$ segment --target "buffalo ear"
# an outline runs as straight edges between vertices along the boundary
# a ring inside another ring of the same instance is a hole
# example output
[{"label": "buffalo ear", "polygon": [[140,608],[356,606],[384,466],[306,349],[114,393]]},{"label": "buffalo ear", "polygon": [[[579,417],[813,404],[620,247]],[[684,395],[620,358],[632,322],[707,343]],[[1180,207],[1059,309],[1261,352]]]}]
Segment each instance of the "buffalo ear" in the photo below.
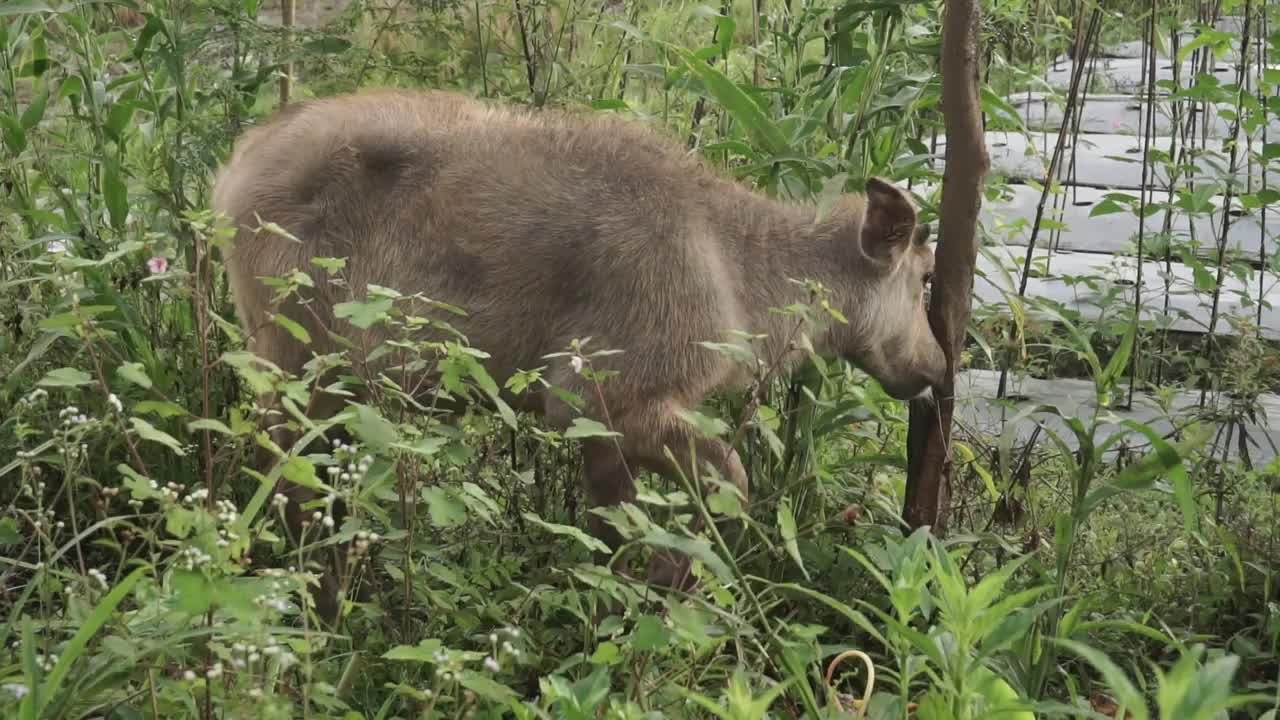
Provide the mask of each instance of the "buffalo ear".
[{"label": "buffalo ear", "polygon": [[907,248],[918,233],[916,222],[917,214],[913,203],[905,191],[880,178],[873,177],[866,180],[866,206],[860,238],[864,250],[870,257],[891,261]]}]

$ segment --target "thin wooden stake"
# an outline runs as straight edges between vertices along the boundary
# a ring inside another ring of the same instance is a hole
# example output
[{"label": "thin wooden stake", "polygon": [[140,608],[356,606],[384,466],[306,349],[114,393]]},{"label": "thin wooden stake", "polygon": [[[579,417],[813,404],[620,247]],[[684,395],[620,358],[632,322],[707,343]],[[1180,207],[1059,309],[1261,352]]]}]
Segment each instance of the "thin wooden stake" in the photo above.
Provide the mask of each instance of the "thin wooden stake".
[{"label": "thin wooden stake", "polygon": [[941,532],[946,525],[945,507],[949,505],[951,482],[950,436],[954,406],[955,374],[967,332],[973,294],[974,271],[977,255],[976,228],[989,161],[983,130],[978,77],[980,11],[977,0],[946,0],[940,64],[942,87],[941,102],[947,141],[934,282],[930,299],[929,316],[932,329],[948,360],[948,369],[940,385],[933,388],[933,401],[913,401],[910,406],[907,455],[908,473],[904,517],[910,527],[931,526]]},{"label": "thin wooden stake", "polygon": [[1146,114],[1142,144],[1142,178],[1139,193],[1139,229],[1137,239],[1137,261],[1134,293],[1133,320],[1134,338],[1130,359],[1128,392],[1125,407],[1132,408],[1137,382],[1137,371],[1141,358],[1142,344],[1141,323],[1142,293],[1144,276],[1146,223],[1149,192],[1153,196],[1154,188],[1148,188],[1149,183],[1154,181],[1154,170],[1151,166],[1150,153],[1152,138],[1155,132],[1155,114],[1157,110],[1156,85],[1157,53],[1156,45],[1158,28],[1157,24],[1158,0],[1151,0],[1147,35],[1146,96]]},{"label": "thin wooden stake", "polygon": [[[284,29],[285,45],[285,52],[291,52],[294,38],[293,28],[295,21],[296,0],[281,0],[282,6],[282,25]],[[291,91],[291,83],[294,67],[291,61],[285,64],[282,75],[279,80],[279,88],[280,104],[284,105],[289,102]]]}]

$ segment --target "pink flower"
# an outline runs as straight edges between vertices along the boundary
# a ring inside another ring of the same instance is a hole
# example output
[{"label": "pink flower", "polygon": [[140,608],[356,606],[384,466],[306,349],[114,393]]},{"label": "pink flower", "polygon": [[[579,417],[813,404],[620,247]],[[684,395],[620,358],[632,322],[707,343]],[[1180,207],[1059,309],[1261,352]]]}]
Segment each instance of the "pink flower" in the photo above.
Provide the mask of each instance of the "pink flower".
[{"label": "pink flower", "polygon": [[161,256],[153,256],[145,263],[152,274],[161,274],[167,271],[168,267],[168,263],[167,259]]}]

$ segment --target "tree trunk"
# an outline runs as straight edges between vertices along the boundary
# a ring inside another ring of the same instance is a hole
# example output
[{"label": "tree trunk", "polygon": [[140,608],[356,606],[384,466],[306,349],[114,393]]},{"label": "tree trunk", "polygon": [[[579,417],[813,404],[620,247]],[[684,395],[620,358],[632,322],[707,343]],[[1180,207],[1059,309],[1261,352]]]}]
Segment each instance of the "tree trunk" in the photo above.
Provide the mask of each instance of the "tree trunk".
[{"label": "tree trunk", "polygon": [[945,0],[941,57],[942,105],[947,140],[935,270],[928,314],[931,326],[946,355],[949,367],[943,380],[934,390],[934,400],[911,402],[907,448],[908,472],[904,516],[910,527],[933,526],[939,533],[945,528],[951,492],[950,434],[954,407],[954,377],[966,336],[970,313],[977,248],[975,232],[989,160],[984,140],[978,78],[978,33],[980,14],[977,0]]}]

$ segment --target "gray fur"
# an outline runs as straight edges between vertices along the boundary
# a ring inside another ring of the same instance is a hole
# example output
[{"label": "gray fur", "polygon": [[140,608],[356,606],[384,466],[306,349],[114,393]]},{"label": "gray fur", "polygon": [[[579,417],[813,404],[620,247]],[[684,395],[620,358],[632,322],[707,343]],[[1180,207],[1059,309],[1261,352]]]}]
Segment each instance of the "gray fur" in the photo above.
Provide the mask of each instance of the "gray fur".
[{"label": "gray fur", "polygon": [[[687,469],[689,442],[746,493],[746,472],[728,444],[695,436],[675,411],[697,405],[712,392],[744,386],[750,376],[727,357],[698,346],[700,340],[724,341],[726,329],[768,334],[766,358],[781,352],[789,369],[804,355],[784,347],[796,321],[769,311],[805,299],[804,289],[789,278],[820,280],[849,322],[832,326],[814,338],[820,351],[843,355],[875,377],[897,398],[915,397],[941,378],[946,362],[926,320],[922,284],[934,260],[907,194],[873,179],[866,193],[843,197],[827,218],[816,222],[814,209],[777,203],[717,174],[671,140],[620,117],[508,109],[444,91],[374,90],[294,104],[244,135],[217,181],[212,204],[238,228],[226,264],[241,322],[253,332],[253,351],[286,369],[297,372],[313,353],[337,350],[326,338],[327,329],[371,349],[385,336],[333,319],[332,307],[372,283],[461,306],[469,316],[451,320],[473,345],[493,354],[487,366],[500,385],[511,372],[548,364],[543,355],[564,350],[571,339],[591,337],[589,349],[621,349],[598,363],[621,373],[602,385],[604,409],[595,390],[561,358],[549,363],[547,379],[587,400],[586,412],[623,433],[621,458],[612,442],[585,443],[587,486],[593,504],[609,504],[635,497],[627,465],[671,473],[661,450],[666,444]],[[276,308],[257,276],[285,274],[296,266],[318,279],[310,309]],[[350,290],[324,283],[308,261],[315,256],[346,256]],[[577,413],[547,394],[531,403],[554,427],[566,427]],[[309,328],[315,344],[305,347],[268,319],[278,309]],[[301,244],[255,229],[258,218],[284,226]],[[594,530],[615,542],[609,528],[597,524]],[[315,412],[339,411],[337,399]]]}]

